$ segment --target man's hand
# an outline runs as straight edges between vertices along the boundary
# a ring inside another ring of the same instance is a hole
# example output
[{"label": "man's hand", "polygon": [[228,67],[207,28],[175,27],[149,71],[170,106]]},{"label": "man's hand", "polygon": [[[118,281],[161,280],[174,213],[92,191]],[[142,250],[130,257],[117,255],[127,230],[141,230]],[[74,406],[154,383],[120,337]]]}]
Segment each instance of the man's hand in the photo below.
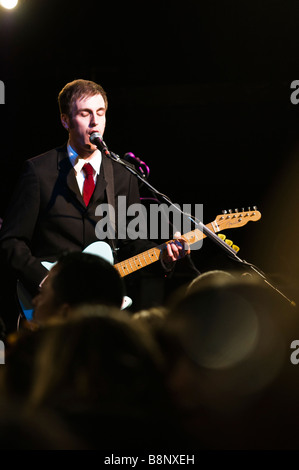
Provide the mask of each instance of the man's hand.
[{"label": "man's hand", "polygon": [[189,245],[179,232],[176,232],[174,236],[174,240],[166,244],[166,247],[162,255],[162,262],[167,268],[172,269],[173,263],[179,259],[183,258],[185,255],[190,253],[190,249]]}]

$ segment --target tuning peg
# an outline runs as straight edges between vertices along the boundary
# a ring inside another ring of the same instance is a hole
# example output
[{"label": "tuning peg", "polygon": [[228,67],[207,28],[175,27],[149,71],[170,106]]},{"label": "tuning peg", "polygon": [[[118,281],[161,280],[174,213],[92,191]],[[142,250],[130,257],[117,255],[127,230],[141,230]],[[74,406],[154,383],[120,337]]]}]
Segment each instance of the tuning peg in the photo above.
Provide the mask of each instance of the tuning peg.
[{"label": "tuning peg", "polygon": [[236,209],[235,207],[235,211],[236,213],[239,212],[237,207]]},{"label": "tuning peg", "polygon": [[238,252],[240,249],[238,246],[233,244],[232,247],[232,249],[236,252]]},{"label": "tuning peg", "polygon": [[227,211],[226,210],[222,210],[223,215],[224,214],[227,214]]},{"label": "tuning peg", "polygon": [[219,238],[221,238],[221,240],[225,241],[226,237],[224,234],[218,234]]},{"label": "tuning peg", "polygon": [[231,214],[232,213],[232,209],[230,209],[227,211]]},{"label": "tuning peg", "polygon": [[225,242],[231,247],[233,245],[233,241],[226,239]]}]

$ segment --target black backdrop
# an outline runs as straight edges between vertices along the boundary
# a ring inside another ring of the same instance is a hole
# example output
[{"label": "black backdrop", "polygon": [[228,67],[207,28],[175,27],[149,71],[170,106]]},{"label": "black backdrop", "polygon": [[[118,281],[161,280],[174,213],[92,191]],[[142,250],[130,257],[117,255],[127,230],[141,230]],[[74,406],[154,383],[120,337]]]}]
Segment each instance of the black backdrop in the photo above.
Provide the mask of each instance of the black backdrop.
[{"label": "black backdrop", "polygon": [[[65,83],[76,78],[87,78],[101,83],[108,93],[109,103],[105,141],[110,149],[121,155],[131,151],[150,166],[150,183],[179,204],[204,204],[204,223],[210,222],[224,209],[257,206],[262,213],[262,220],[225,234],[240,248],[239,256],[256,264],[283,287],[293,292],[297,284],[297,211],[298,107],[291,102],[291,83],[299,77],[298,36],[299,2],[289,0],[203,1],[199,0],[134,2],[24,0],[14,12],[0,11],[0,79],[5,83],[5,105],[0,105],[1,145],[0,215],[4,214],[11,190],[7,172],[12,172],[15,177],[23,161],[64,142],[66,136],[59,122],[57,95]],[[205,241],[202,249],[193,254],[195,261],[204,269],[221,267],[222,252],[212,243]]]}]

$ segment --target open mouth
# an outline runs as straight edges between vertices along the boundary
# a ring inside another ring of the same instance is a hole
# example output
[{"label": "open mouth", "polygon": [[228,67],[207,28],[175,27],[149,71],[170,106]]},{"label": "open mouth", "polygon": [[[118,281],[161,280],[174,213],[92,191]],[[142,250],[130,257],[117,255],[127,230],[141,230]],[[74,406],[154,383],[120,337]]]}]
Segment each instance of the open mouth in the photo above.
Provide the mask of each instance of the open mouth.
[{"label": "open mouth", "polygon": [[99,133],[101,136],[101,133],[97,130],[91,130],[93,131],[88,131],[88,134],[89,136],[95,133]]}]

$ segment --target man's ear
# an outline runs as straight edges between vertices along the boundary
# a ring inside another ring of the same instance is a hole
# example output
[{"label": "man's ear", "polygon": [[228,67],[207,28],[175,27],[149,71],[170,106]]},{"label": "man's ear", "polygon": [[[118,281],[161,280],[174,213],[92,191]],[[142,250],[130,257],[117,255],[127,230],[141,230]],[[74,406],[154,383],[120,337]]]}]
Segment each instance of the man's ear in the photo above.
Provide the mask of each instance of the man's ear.
[{"label": "man's ear", "polygon": [[61,121],[64,128],[68,131],[70,127],[70,122],[69,118],[66,114],[62,114],[61,117]]}]

